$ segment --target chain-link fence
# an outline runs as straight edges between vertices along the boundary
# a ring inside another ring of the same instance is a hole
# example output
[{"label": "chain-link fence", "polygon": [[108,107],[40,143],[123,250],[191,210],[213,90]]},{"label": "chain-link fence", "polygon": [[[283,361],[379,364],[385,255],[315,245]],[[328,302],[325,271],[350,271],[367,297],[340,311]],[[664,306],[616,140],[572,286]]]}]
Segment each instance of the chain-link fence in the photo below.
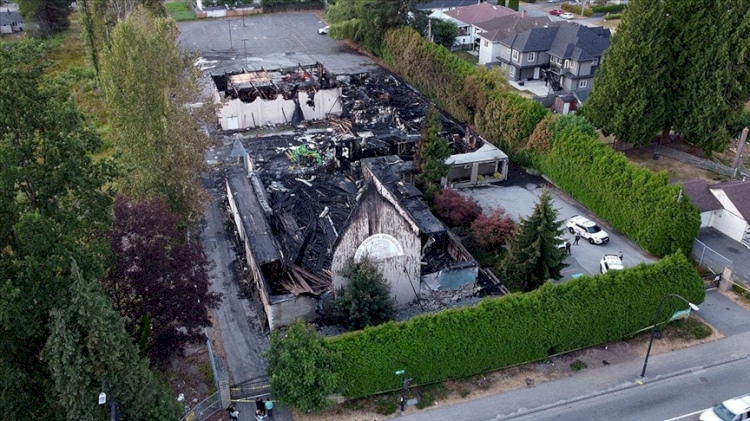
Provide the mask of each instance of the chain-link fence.
[{"label": "chain-link fence", "polygon": [[708,246],[699,240],[695,238],[692,252],[692,256],[700,267],[707,268],[716,274],[720,274],[724,272],[724,268],[728,267],[732,269],[733,262]]},{"label": "chain-link fence", "polygon": [[186,414],[180,421],[204,421],[222,409],[222,405],[219,392],[215,392],[203,401],[199,403]]}]

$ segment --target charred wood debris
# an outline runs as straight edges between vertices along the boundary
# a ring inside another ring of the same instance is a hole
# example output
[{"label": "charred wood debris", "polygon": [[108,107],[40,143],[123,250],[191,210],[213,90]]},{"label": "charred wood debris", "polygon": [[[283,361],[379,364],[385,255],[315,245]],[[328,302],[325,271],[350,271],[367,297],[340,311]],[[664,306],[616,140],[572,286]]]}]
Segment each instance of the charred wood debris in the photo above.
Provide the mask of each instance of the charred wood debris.
[{"label": "charred wood debris", "polygon": [[[375,72],[336,78],[342,85],[342,115],[294,129],[293,133],[256,137],[235,134],[235,139],[241,140],[251,160],[254,173],[259,175],[269,208],[268,219],[283,256],[283,273],[270,284],[272,295],[293,294],[318,295],[333,288],[331,265],[334,244],[353,209],[364,183],[359,160],[368,157],[397,155],[405,161],[412,160],[428,104],[427,100],[413,89],[390,74]],[[443,114],[443,135],[450,139],[455,154],[470,152],[482,147],[480,138]],[[456,263],[439,244],[425,253],[422,269],[423,274],[434,272]],[[259,89],[257,95],[271,94]]]}]

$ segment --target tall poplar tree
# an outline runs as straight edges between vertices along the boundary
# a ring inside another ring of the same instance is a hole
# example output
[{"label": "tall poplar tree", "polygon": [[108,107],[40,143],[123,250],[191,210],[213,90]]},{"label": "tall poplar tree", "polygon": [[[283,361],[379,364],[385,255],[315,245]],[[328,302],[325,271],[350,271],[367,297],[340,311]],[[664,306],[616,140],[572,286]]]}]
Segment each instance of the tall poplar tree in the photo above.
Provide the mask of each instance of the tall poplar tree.
[{"label": "tall poplar tree", "polygon": [[508,243],[508,252],[505,258],[501,263],[501,270],[507,287],[512,291],[519,291],[528,292],[538,288],[550,279],[558,280],[562,277],[561,270],[568,266],[563,261],[565,257],[565,249],[558,247],[559,242],[558,237],[564,234],[563,222],[557,220],[558,213],[552,206],[552,198],[549,191],[544,191],[531,216],[527,219],[522,219],[513,238]]},{"label": "tall poplar tree", "polygon": [[202,97],[202,91],[199,84],[200,73],[192,64],[192,55],[181,52],[177,44],[178,29],[172,19],[155,17],[146,9],[139,7],[112,31],[110,48],[101,58],[101,82],[105,97],[113,141],[121,157],[120,161],[128,172],[121,184],[124,193],[136,200],[154,196],[164,198],[172,211],[181,214],[190,222],[195,222],[201,215],[205,195],[199,177],[205,167],[204,154],[211,143],[201,124],[216,120],[212,101]]}]

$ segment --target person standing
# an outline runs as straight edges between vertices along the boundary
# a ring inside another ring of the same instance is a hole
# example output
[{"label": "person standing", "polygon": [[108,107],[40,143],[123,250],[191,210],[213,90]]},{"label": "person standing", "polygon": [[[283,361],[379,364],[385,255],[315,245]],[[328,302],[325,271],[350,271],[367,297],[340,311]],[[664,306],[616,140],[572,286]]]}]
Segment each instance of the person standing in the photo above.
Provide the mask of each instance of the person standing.
[{"label": "person standing", "polygon": [[263,414],[265,410],[265,406],[263,402],[259,396],[255,401],[256,405],[256,413],[258,413]]},{"label": "person standing", "polygon": [[580,234],[576,232],[574,239],[574,241],[573,245],[579,245],[579,241],[581,237],[580,238]]},{"label": "person standing", "polygon": [[619,258],[622,263],[623,257],[623,253],[621,250],[618,255]]},{"label": "person standing", "polygon": [[267,399],[266,401],[265,399],[265,407],[266,413],[268,417],[272,417],[273,411],[272,413],[274,404],[272,400],[271,399]]},{"label": "person standing", "polygon": [[260,410],[256,410],[255,420],[258,421],[263,421],[265,417],[262,411]]},{"label": "person standing", "polygon": [[566,241],[565,246],[567,254],[569,255],[573,254],[571,252],[571,245],[570,241]]},{"label": "person standing", "polygon": [[238,421],[239,413],[236,408],[233,407],[231,412],[230,413],[230,420],[233,421]]}]

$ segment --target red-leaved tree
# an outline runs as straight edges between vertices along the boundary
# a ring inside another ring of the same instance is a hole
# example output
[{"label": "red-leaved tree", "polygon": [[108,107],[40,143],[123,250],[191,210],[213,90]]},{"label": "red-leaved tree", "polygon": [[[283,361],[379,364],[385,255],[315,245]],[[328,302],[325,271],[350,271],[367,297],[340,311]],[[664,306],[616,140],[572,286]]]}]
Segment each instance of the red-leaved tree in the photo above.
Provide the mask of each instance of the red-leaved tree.
[{"label": "red-leaved tree", "polygon": [[486,249],[492,249],[504,245],[513,236],[516,225],[512,219],[508,216],[502,208],[497,208],[488,216],[481,214],[472,222],[471,226],[476,240],[479,245]]},{"label": "red-leaved tree", "polygon": [[172,354],[181,353],[187,343],[206,339],[201,330],[211,324],[208,315],[209,308],[215,308],[220,302],[220,295],[209,291],[208,263],[200,243],[183,228],[181,217],[171,212],[163,200],[155,198],[135,202],[121,196],[115,200],[113,224],[108,236],[112,257],[112,263],[104,284],[115,308],[125,320],[128,331],[139,343],[142,354],[149,356],[154,364],[163,365]]},{"label": "red-leaved tree", "polygon": [[456,191],[452,189],[443,189],[435,195],[435,209],[439,217],[450,225],[454,227],[467,225],[482,214],[482,209],[479,205],[476,200],[470,198],[466,198],[462,196]]}]

